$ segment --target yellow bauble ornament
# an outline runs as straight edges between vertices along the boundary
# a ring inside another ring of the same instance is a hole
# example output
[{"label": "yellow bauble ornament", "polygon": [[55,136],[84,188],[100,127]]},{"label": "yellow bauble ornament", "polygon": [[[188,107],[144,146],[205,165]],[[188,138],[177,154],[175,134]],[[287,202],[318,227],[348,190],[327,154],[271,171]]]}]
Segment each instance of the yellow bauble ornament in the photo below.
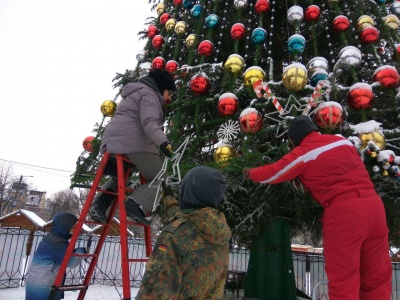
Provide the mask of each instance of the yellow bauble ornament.
[{"label": "yellow bauble ornament", "polygon": [[117,105],[114,101],[110,100],[107,100],[103,102],[100,109],[103,115],[108,117],[112,117],[116,111]]},{"label": "yellow bauble ornament", "polygon": [[358,29],[361,31],[366,28],[369,27],[371,27],[375,25],[374,21],[371,16],[366,15],[362,15],[364,16],[359,17],[357,23]]},{"label": "yellow bauble ornament", "polygon": [[176,20],[172,18],[170,18],[165,24],[166,30],[170,32],[171,31],[173,31],[176,25]]},{"label": "yellow bauble ornament", "polygon": [[195,47],[196,45],[196,35],[194,34],[189,34],[185,41],[185,44],[187,48],[191,49]]},{"label": "yellow bauble ornament", "polygon": [[165,7],[164,3],[159,3],[156,7],[156,11],[159,16],[164,13],[165,9]]},{"label": "yellow bauble ornament", "polygon": [[244,66],[244,60],[241,56],[236,54],[233,54],[229,56],[224,65],[224,68],[230,73],[237,75],[243,72]]},{"label": "yellow bauble ornament", "polygon": [[175,33],[179,35],[180,34],[184,34],[186,31],[186,23],[184,21],[180,21],[176,23],[175,28]]},{"label": "yellow bauble ornament", "polygon": [[282,80],[282,82],[285,88],[290,91],[295,92],[302,90],[305,86],[307,82],[307,71],[305,66],[301,64],[297,63],[294,63],[285,68]]},{"label": "yellow bauble ornament", "polygon": [[247,69],[244,74],[244,85],[248,87],[253,87],[254,82],[259,81],[259,80],[264,81],[265,76],[265,72],[260,67],[256,66],[252,66]]},{"label": "yellow bauble ornament", "polygon": [[400,20],[399,19],[396,15],[392,14],[385,16],[385,24],[393,29],[397,30],[399,27]]},{"label": "yellow bauble ornament", "polygon": [[361,141],[361,148],[362,150],[366,148],[368,144],[369,141],[373,141],[380,150],[384,150],[386,145],[384,135],[377,131],[371,131],[373,132],[365,133],[361,133],[359,137]]},{"label": "yellow bauble ornament", "polygon": [[214,159],[218,164],[218,165],[223,167],[229,165],[229,159],[230,159],[236,156],[236,155],[235,151],[231,145],[225,144],[220,144],[216,149],[214,153]]}]

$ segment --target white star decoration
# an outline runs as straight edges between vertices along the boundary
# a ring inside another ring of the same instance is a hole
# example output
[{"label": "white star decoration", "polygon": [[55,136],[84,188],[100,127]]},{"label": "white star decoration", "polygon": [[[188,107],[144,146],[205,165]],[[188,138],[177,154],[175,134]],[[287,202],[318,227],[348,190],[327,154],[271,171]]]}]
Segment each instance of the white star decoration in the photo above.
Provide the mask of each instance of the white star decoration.
[{"label": "white star decoration", "polygon": [[239,122],[231,120],[229,120],[229,121],[221,125],[217,132],[218,137],[222,142],[227,143],[231,140],[237,139],[236,138],[238,134],[239,134],[240,130]]}]

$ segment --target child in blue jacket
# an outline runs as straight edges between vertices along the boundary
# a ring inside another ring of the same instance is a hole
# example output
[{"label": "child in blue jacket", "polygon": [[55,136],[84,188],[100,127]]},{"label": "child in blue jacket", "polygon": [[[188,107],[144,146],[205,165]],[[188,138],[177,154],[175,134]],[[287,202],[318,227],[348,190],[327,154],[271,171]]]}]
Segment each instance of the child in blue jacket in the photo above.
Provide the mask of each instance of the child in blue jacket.
[{"label": "child in blue jacket", "polygon": [[[54,217],[51,231],[43,237],[33,257],[33,259],[28,271],[26,283],[26,290],[25,300],[44,300],[48,299],[51,291],[51,287],[54,283],[56,277],[65,254],[71,237],[70,231],[77,221],[77,217],[71,213],[67,212],[63,212],[58,214]],[[75,268],[80,264],[81,258],[74,256],[70,258],[68,266],[70,268]],[[84,248],[78,248],[73,252],[82,254],[86,252]],[[57,295],[56,300],[63,299],[63,294],[60,290]]]}]

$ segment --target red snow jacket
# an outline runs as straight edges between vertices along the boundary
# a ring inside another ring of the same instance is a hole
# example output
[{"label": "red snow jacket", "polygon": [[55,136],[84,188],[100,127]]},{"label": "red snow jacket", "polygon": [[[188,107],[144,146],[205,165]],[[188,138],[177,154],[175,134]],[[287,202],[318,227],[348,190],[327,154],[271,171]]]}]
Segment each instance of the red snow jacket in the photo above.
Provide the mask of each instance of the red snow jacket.
[{"label": "red snow jacket", "polygon": [[275,163],[255,168],[250,170],[249,176],[253,181],[262,183],[275,184],[290,180],[299,177],[303,184],[311,193],[314,198],[324,207],[326,202],[358,190],[369,190],[373,193],[374,186],[369,177],[369,175],[356,149],[351,142],[344,138],[339,136],[324,134],[314,131],[305,136],[297,147],[296,147],[288,154]]}]

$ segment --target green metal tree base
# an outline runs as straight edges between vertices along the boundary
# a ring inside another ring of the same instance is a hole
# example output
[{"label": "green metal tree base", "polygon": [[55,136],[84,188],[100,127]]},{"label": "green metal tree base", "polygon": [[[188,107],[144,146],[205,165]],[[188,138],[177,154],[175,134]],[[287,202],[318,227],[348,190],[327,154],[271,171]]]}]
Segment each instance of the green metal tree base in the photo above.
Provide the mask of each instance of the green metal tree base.
[{"label": "green metal tree base", "polygon": [[251,247],[249,263],[245,285],[245,298],[252,298],[264,300],[296,300],[296,287],[290,241],[289,226],[285,219],[278,218],[273,220],[265,226],[262,236],[256,241],[254,241]]}]

